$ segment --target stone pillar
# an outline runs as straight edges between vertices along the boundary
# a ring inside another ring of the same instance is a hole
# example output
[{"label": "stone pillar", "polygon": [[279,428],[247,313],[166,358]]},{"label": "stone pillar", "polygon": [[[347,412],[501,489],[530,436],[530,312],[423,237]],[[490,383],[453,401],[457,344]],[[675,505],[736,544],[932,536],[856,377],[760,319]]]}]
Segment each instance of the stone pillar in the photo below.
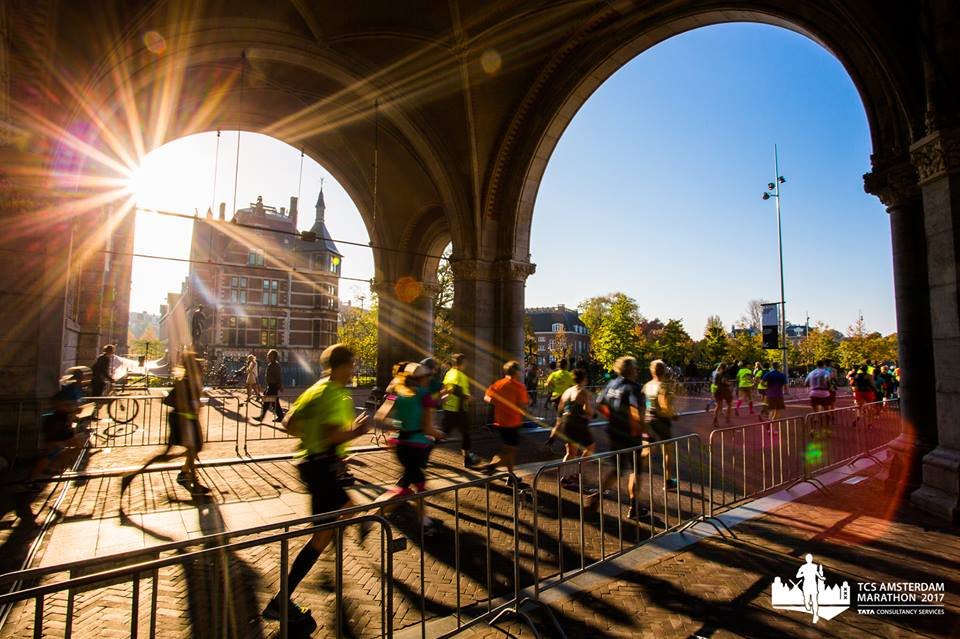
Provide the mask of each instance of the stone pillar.
[{"label": "stone pillar", "polygon": [[525,280],[535,272],[535,265],[527,261],[505,259],[496,261],[496,270],[498,278],[498,298],[497,328],[499,355],[502,360],[514,360],[524,363],[524,343],[525,291]]},{"label": "stone pillar", "polygon": [[903,372],[900,388],[902,427],[901,435],[893,445],[900,466],[891,475],[891,479],[917,488],[921,479],[921,458],[935,447],[937,442],[937,414],[928,279],[928,264],[923,204],[916,170],[905,157],[895,162],[874,161],[874,172],[864,175],[865,191],[877,195],[886,207],[890,218],[900,368]]},{"label": "stone pillar", "polygon": [[[928,257],[928,278],[936,392],[937,430],[936,447],[923,458],[923,485],[911,495],[911,502],[924,510],[953,521],[960,519],[960,128],[934,132],[911,146],[911,157],[919,176],[922,193]],[[911,375],[912,371],[905,369],[904,376]]]},{"label": "stone pillar", "polygon": [[436,284],[419,282],[409,278],[400,278],[395,282],[387,281],[375,283],[373,289],[378,297],[378,310],[377,383],[382,389],[390,382],[393,365],[400,361],[420,361],[432,353],[433,307],[433,294],[436,290]]},{"label": "stone pillar", "polygon": [[474,409],[477,413],[475,420],[485,413],[483,401],[478,401],[482,396],[482,390],[498,377],[500,364],[495,349],[495,323],[496,295],[493,262],[482,260],[452,259],[451,266],[454,276],[454,301],[453,306],[454,350],[466,355],[468,376],[473,380]]}]

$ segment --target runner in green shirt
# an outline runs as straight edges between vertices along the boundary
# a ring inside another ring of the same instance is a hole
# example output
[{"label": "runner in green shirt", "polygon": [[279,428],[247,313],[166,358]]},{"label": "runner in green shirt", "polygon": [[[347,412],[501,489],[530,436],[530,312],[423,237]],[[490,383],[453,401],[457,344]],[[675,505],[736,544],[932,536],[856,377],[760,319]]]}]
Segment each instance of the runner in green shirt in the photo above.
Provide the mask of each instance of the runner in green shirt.
[{"label": "runner in green shirt", "polygon": [[[286,431],[301,438],[299,472],[311,495],[312,512],[314,516],[332,512],[349,506],[351,501],[335,478],[338,460],[336,447],[368,432],[372,422],[365,413],[354,419],[353,401],[345,386],[354,375],[354,353],[343,344],[335,344],[324,350],[319,360],[326,375],[305,391],[292,405],[283,422]],[[292,594],[333,538],[334,530],[317,531],[300,551],[293,562],[288,577],[288,592]],[[310,617],[310,610],[291,601],[281,602],[279,592],[269,603],[263,613],[265,619],[280,620],[283,605],[288,608],[288,618],[293,624]]]},{"label": "runner in green shirt", "polygon": [[574,385],[574,381],[572,373],[568,370],[568,363],[566,359],[561,359],[557,370],[551,372],[546,381],[546,387],[550,394],[550,400],[556,410],[559,412],[558,406],[560,398],[564,391]]},{"label": "runner in green shirt", "polygon": [[767,383],[763,380],[764,374],[770,370],[769,366],[765,366],[760,362],[756,362],[753,371],[754,380],[755,386],[761,399],[760,415],[763,419],[767,415],[768,409],[766,398]]},{"label": "runner in green shirt", "polygon": [[734,414],[739,417],[739,409],[744,400],[748,402],[749,410],[749,414],[754,415],[752,391],[755,383],[753,371],[747,367],[746,362],[740,361],[738,364],[737,381],[738,389],[738,397],[735,405]]},{"label": "runner in green shirt", "polygon": [[471,468],[478,464],[480,460],[472,451],[471,438],[471,426],[468,412],[470,401],[470,380],[464,371],[466,360],[464,354],[456,353],[451,356],[451,367],[443,377],[444,397],[442,405],[443,412],[442,429],[448,436],[455,430],[459,430],[462,436],[461,449],[464,461],[464,467]]}]

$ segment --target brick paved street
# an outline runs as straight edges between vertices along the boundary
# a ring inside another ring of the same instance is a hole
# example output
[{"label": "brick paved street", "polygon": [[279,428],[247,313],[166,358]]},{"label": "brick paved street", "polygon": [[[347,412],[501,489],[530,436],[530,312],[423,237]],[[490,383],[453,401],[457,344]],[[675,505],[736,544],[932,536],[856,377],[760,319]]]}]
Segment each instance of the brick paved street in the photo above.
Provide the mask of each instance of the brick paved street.
[{"label": "brick paved street", "polygon": [[[118,477],[97,477],[76,482],[66,491],[55,524],[43,538],[34,565],[47,565],[154,546],[164,542],[279,522],[308,514],[308,501],[291,460],[208,466],[201,471],[204,481],[215,489],[209,498],[193,499],[174,481],[175,470],[142,474],[120,500]],[[456,614],[456,564],[461,567],[460,604],[467,613],[470,605],[507,593],[513,576],[513,530],[511,492],[499,481],[488,491],[476,487],[430,499],[428,513],[446,524],[442,534],[423,545],[412,508],[401,509],[392,518],[396,534],[410,539],[410,549],[395,554],[394,626],[399,629],[419,622],[421,603],[428,618]],[[618,518],[615,490],[604,498],[603,516],[587,516],[581,538],[576,492],[557,490],[555,471],[539,486],[540,577],[557,574],[562,559],[565,570],[618,551],[699,513],[699,470],[696,454],[678,448],[681,460],[679,493],[660,491],[660,458],[654,455],[654,475],[641,490],[641,499],[652,499],[655,515],[638,525],[626,520],[626,487],[622,483]],[[245,628],[278,586],[279,544],[215,554],[186,565],[160,570],[158,626],[179,634],[208,621],[209,611],[223,603],[209,599],[222,590],[229,595],[236,622]],[[379,550],[375,541],[359,545],[353,532],[346,532],[344,588],[348,625],[361,636],[380,632]],[[110,611],[107,627],[122,632],[129,621],[130,583],[82,593],[75,600],[75,637],[104,628],[103,614],[86,614],[86,610]],[[349,490],[359,504],[373,499],[401,473],[391,450],[359,454],[350,465],[359,482]],[[337,622],[322,612],[333,608],[333,552],[328,550],[297,596],[315,610],[321,634]],[[436,488],[480,477],[462,468],[455,444],[440,445],[431,458],[429,486]],[[88,470],[134,466],[153,453],[154,447],[125,446],[102,449],[88,461]],[[521,512],[519,573],[523,586],[533,583],[532,510],[529,502]],[[532,473],[540,464],[558,458],[558,450],[543,447],[544,434],[529,435],[521,451],[522,474]],[[2,631],[3,637],[30,634],[33,610],[20,605]],[[44,620],[52,629],[65,620],[67,597],[55,594],[45,601]],[[703,414],[678,420],[675,434],[709,432],[709,417]],[[14,525],[11,512],[6,515],[5,543],[28,544],[30,532]],[[232,442],[208,444],[202,458],[207,461],[234,455]],[[481,430],[476,451],[487,458],[496,451],[498,440]],[[294,442],[284,439],[263,443],[263,453],[290,452]],[[141,587],[141,625],[146,628],[150,588]],[[585,485],[595,485],[597,472],[592,465],[584,471]],[[424,548],[423,602],[420,598],[420,548]],[[254,634],[275,630],[256,621],[249,631]],[[42,516],[51,505],[33,501],[33,509]],[[594,429],[602,451],[606,445],[602,429]],[[484,521],[491,521],[489,545]],[[293,554],[303,541],[293,540]]]}]

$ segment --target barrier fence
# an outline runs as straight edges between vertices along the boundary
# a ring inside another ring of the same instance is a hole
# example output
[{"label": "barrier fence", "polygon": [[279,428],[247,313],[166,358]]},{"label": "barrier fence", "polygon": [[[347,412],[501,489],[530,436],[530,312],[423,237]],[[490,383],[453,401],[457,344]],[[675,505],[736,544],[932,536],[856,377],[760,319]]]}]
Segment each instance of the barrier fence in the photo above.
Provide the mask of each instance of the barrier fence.
[{"label": "barrier fence", "polygon": [[[424,636],[449,636],[508,612],[519,613],[529,591],[535,603],[544,591],[668,533],[708,521],[739,504],[802,481],[816,482],[823,473],[874,454],[899,434],[899,404],[895,400],[712,431],[705,448],[696,433],[538,468],[528,491],[532,507],[528,513],[513,474],[505,473],[403,497],[381,504],[354,506],[321,518],[307,518],[229,533],[213,527],[216,534],[140,551],[1,575],[0,584],[21,584],[0,598],[0,606],[29,602],[34,625],[34,636],[61,630],[62,625],[46,627],[48,614],[54,619],[66,617],[64,636],[69,636],[76,612],[101,594],[112,604],[130,602],[124,620],[132,637],[145,628],[151,636],[158,627],[158,593],[168,595],[183,581],[191,597],[178,597],[189,623],[222,630],[239,621],[237,610],[254,619],[272,594],[258,583],[278,583],[284,592],[291,540],[312,534],[316,529],[297,527],[322,521],[321,528],[333,531],[335,551],[320,563],[317,573],[335,576],[323,600],[323,610],[333,613],[324,635],[342,636],[344,615],[355,612],[380,619],[379,636],[392,636],[397,627]],[[343,533],[349,527],[379,525],[379,549]],[[235,591],[237,575],[249,575],[254,586]],[[237,603],[245,589],[256,595],[243,606]],[[426,528],[421,512],[441,523]],[[636,469],[633,496],[629,496],[631,469]],[[281,636],[286,636],[288,623],[281,619]],[[401,552],[409,539],[414,552]]]}]

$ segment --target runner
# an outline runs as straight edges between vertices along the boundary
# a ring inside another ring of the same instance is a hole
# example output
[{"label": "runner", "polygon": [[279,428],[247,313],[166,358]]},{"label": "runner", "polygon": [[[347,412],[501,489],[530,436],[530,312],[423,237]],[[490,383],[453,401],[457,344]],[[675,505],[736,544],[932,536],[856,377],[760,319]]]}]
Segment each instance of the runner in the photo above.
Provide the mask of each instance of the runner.
[{"label": "runner", "polygon": [[859,407],[876,401],[876,387],[873,375],[868,372],[869,367],[866,363],[858,368],[854,378],[854,396],[855,402]]},{"label": "runner", "polygon": [[85,366],[76,366],[68,369],[65,376],[60,378],[60,390],[52,397],[53,411],[45,413],[41,416],[41,421],[43,436],[43,445],[38,454],[37,460],[28,477],[28,485],[30,489],[36,489],[40,487],[38,480],[40,476],[46,472],[50,464],[67,450],[76,449],[82,446],[86,437],[86,433],[75,429],[84,395],[83,386],[91,381],[91,369]]},{"label": "runner", "polygon": [[461,445],[464,467],[471,468],[479,464],[479,458],[472,452],[471,435],[471,426],[469,417],[470,395],[470,388],[469,379],[464,372],[466,360],[464,354],[456,353],[451,356],[450,367],[443,379],[444,397],[442,404],[443,413],[442,430],[448,436],[455,430],[459,430],[462,438]]},{"label": "runner", "polygon": [[[667,368],[664,362],[658,359],[650,363],[651,380],[644,384],[642,391],[645,401],[645,410],[644,421],[647,432],[651,435],[654,441],[662,441],[672,438],[672,432],[671,421],[678,416],[673,408],[666,381],[667,373]],[[671,445],[662,446],[664,477],[665,486],[674,489],[677,485],[677,477],[671,477],[674,469],[672,462],[673,457]]]},{"label": "runner", "polygon": [[[548,443],[557,436],[565,441],[565,454],[562,461],[567,462],[581,456],[585,457],[594,454],[595,442],[591,432],[589,423],[595,412],[593,395],[587,388],[587,372],[579,368],[573,371],[574,385],[564,391],[560,398],[560,412],[549,438]],[[561,482],[564,488],[576,490],[579,486],[578,475],[561,476]]]},{"label": "runner", "polygon": [[559,360],[559,368],[550,373],[546,381],[546,386],[549,394],[550,402],[554,407],[555,411],[559,414],[559,409],[560,397],[564,391],[574,384],[573,375],[567,370],[568,364],[566,359]]},{"label": "runner", "polygon": [[[611,451],[633,448],[643,444],[642,435],[643,418],[641,412],[646,407],[642,391],[637,381],[639,371],[636,358],[623,355],[614,362],[613,370],[617,377],[610,381],[603,390],[598,401],[598,409],[608,420],[607,432]],[[636,487],[639,468],[634,468],[633,459],[634,455],[619,455],[620,461],[619,466],[620,472],[631,471],[628,481],[628,493],[630,501],[629,518],[636,520],[647,516],[649,511],[648,507],[636,503]],[[609,468],[601,480],[598,492],[585,498],[585,507],[595,508],[603,492],[619,479],[616,466]],[[645,447],[636,456],[642,458],[649,454]]]},{"label": "runner", "polygon": [[781,411],[785,410],[784,395],[784,389],[788,382],[787,377],[780,370],[780,363],[775,361],[771,365],[771,369],[764,374],[762,379],[766,387],[766,404],[769,410],[769,418],[772,422],[778,419]]},{"label": "runner", "polygon": [[[302,394],[289,409],[284,424],[288,432],[300,437],[300,451],[301,459],[298,469],[302,480],[310,492],[312,512],[314,516],[332,512],[349,506],[351,501],[336,479],[337,457],[334,446],[345,443],[368,432],[372,421],[365,412],[354,420],[353,399],[345,386],[350,383],[354,369],[354,353],[343,344],[334,344],[323,351],[319,360],[325,375]],[[288,575],[288,592],[292,594],[333,538],[334,530],[326,529],[315,533],[294,559]],[[310,614],[310,610],[288,600],[288,618],[291,623],[303,622]],[[265,619],[279,620],[282,610],[279,592],[269,603],[262,614]]]},{"label": "runner", "polygon": [[182,366],[173,371],[174,386],[162,402],[171,408],[167,416],[169,430],[166,448],[143,464],[137,471],[124,475],[121,480],[121,496],[134,478],[145,471],[151,464],[176,458],[182,454],[171,454],[170,449],[175,446],[184,446],[185,461],[175,481],[193,494],[200,495],[209,493],[211,489],[198,483],[195,468],[196,457],[202,448],[203,440],[200,422],[200,398],[202,390],[202,362],[193,351],[185,351],[182,355]]},{"label": "runner", "polygon": [[829,374],[825,368],[825,361],[821,359],[816,362],[816,368],[809,373],[804,381],[809,390],[809,397],[811,406],[814,412],[828,410],[830,405],[829,378]]},{"label": "runner", "polygon": [[762,377],[770,370],[768,366],[764,366],[761,362],[756,362],[753,370],[754,384],[761,399],[761,406],[760,413],[761,419],[765,418],[768,412],[768,407],[766,397],[766,390],[767,386]]},{"label": "runner", "polygon": [[732,390],[728,376],[728,371],[726,363],[721,362],[712,374],[711,381],[711,388],[714,398],[716,404],[712,426],[714,428],[719,427],[719,418],[724,402],[726,403],[726,423],[728,426],[731,422],[731,414],[733,399]]},{"label": "runner", "polygon": [[[484,401],[494,406],[494,427],[502,441],[501,453],[495,456],[491,462],[481,468],[485,473],[492,474],[499,466],[503,466],[513,474],[517,448],[519,444],[519,429],[522,423],[524,407],[528,406],[529,398],[521,379],[521,365],[516,361],[510,360],[502,366],[504,377],[494,382],[485,392]],[[509,478],[508,483],[513,481]]]},{"label": "runner", "polygon": [[[378,410],[375,419],[377,427],[398,430],[397,437],[389,441],[395,448],[397,457],[403,469],[403,474],[394,487],[376,499],[375,504],[390,501],[417,492],[424,492],[426,477],[424,473],[434,442],[442,439],[442,434],[433,426],[433,411],[429,385],[432,373],[425,365],[412,362],[401,364],[395,377],[389,387],[392,391]],[[435,533],[439,524],[425,515],[422,509],[422,503],[418,503],[418,513],[424,528],[424,534],[430,536]],[[383,508],[383,512],[389,512],[397,505]],[[363,531],[369,530],[369,526],[364,526]]]},{"label": "runner", "polygon": [[832,410],[835,406],[836,402],[838,382],[838,372],[833,365],[832,359],[827,358],[825,360],[825,368],[828,372],[830,383],[830,401],[828,409]]},{"label": "runner", "polygon": [[752,391],[754,384],[754,375],[752,370],[746,366],[746,362],[739,361],[736,376],[737,380],[738,392],[737,399],[734,410],[734,415],[739,417],[739,409],[744,401],[748,401],[749,412],[750,416],[754,413],[753,408],[753,400]]}]

